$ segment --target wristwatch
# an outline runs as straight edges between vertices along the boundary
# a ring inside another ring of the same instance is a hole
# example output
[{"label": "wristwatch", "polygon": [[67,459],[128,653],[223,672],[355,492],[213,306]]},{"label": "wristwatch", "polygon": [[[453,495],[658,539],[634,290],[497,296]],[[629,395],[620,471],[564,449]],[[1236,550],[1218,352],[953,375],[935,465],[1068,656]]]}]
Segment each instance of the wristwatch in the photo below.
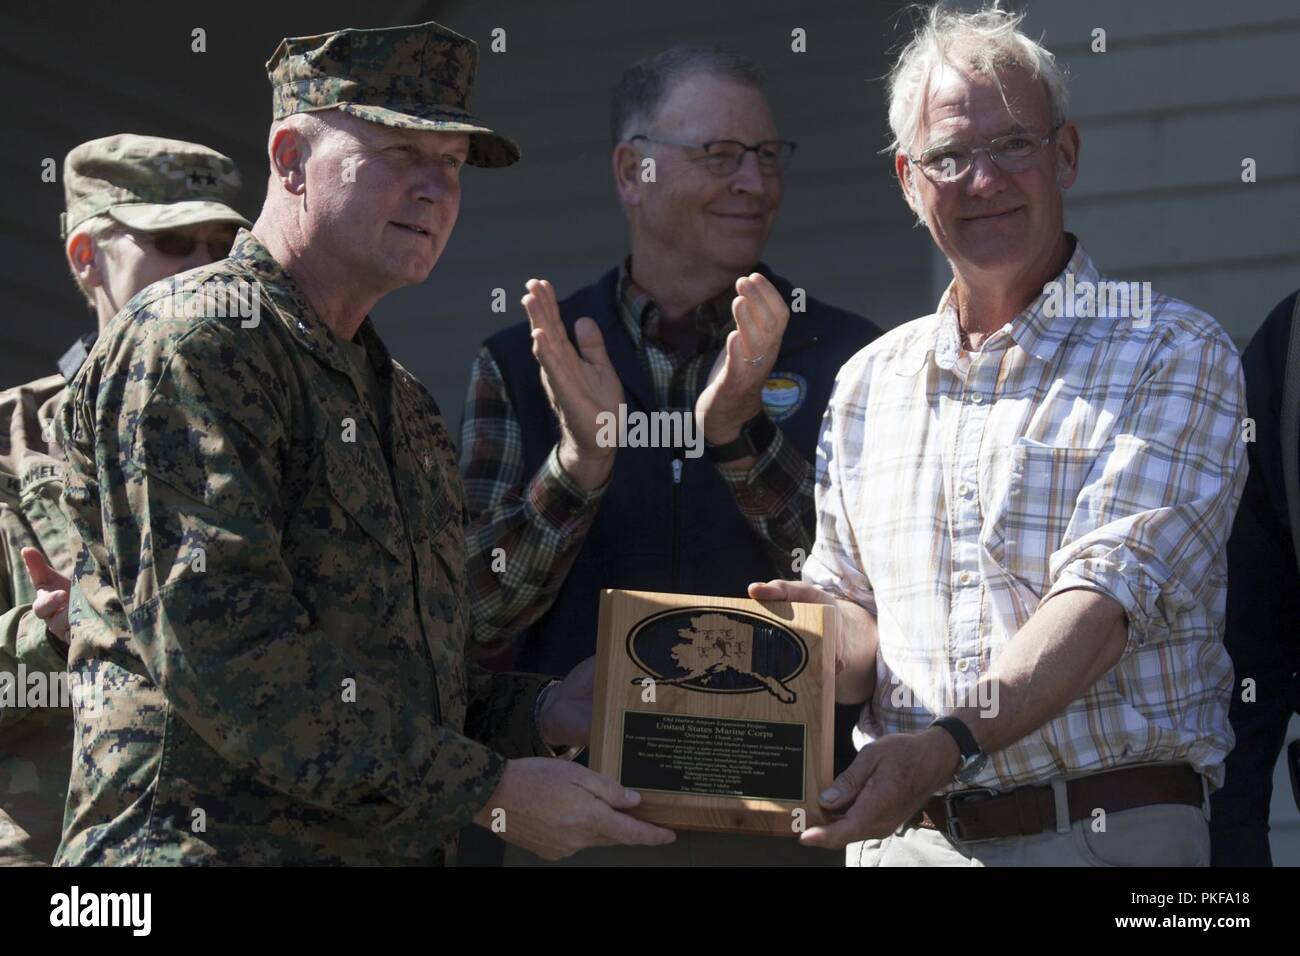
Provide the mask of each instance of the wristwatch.
[{"label": "wristwatch", "polygon": [[760,455],[770,446],[776,435],[776,427],[766,413],[761,411],[742,425],[738,437],[722,445],[705,444],[710,456],[716,463],[726,463],[752,456],[756,457]]},{"label": "wristwatch", "polygon": [[[548,756],[558,759],[572,761],[587,748],[578,746],[560,747],[553,747],[542,738],[542,743],[550,752]],[[534,712],[534,726],[537,730],[537,735],[540,740],[540,719],[544,700],[553,687],[561,683],[559,679],[553,679],[542,688],[535,701]]]},{"label": "wristwatch", "polygon": [[938,718],[931,723],[930,727],[940,726],[953,737],[962,755],[953,779],[970,787],[987,763],[988,755],[981,750],[973,735],[963,722],[955,717],[947,716]]}]

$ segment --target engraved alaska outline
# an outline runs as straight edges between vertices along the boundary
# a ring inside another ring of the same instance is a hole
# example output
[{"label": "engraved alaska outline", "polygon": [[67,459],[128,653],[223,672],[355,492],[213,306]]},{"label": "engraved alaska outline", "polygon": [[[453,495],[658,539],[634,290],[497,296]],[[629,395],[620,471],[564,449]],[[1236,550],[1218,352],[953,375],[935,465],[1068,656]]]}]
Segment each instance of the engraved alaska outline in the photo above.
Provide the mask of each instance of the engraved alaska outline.
[{"label": "engraved alaska outline", "polygon": [[[626,642],[627,653],[639,669],[661,686],[678,686],[696,692],[726,694],[746,694],[766,690],[783,703],[792,704],[797,698],[796,692],[786,685],[807,667],[810,655],[807,645],[799,635],[782,623],[744,610],[713,606],[675,607],[641,619],[629,632]],[[749,650],[752,666],[741,669],[731,664],[732,656],[728,654],[711,663],[700,661],[701,666],[694,671],[673,653],[679,667],[689,672],[683,677],[667,677],[649,664],[637,650],[637,639],[652,624],[666,617],[681,617],[690,621],[691,628],[679,629],[678,634],[687,644],[694,640],[686,634],[705,635],[700,629],[701,620],[710,632],[722,629],[707,626],[718,622],[705,620],[716,615],[726,619],[730,623],[750,628]],[[797,665],[787,674],[762,674],[752,669],[753,628],[756,624],[770,627],[780,636],[790,641],[800,654]],[[724,688],[703,686],[712,676],[724,669],[731,669],[758,682],[754,687]],[[633,678],[632,684],[641,684],[645,678]]]}]

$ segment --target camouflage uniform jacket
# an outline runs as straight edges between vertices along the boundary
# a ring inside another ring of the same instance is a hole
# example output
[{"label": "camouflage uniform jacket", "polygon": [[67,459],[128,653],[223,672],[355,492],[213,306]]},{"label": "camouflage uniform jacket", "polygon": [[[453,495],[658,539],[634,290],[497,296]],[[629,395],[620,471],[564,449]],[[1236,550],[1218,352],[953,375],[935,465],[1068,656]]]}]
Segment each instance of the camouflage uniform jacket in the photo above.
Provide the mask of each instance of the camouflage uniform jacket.
[{"label": "camouflage uniform jacket", "polygon": [[[251,234],[244,231],[228,259],[154,284],[135,297],[111,323],[75,380],[60,425],[68,452],[67,503],[84,541],[72,595],[70,669],[104,693],[100,713],[75,702],[76,742],[60,864],[392,864],[451,862],[457,831],[488,801],[508,758],[548,753],[532,722],[543,678],[483,672],[463,659],[470,624],[465,585],[464,498],[448,433],[430,394],[388,355],[368,319],[358,334],[384,392],[375,396],[295,283]],[[252,284],[258,319],[223,318],[223,292],[239,281]]]},{"label": "camouflage uniform jacket", "polygon": [[45,626],[30,609],[36,595],[21,557],[22,548],[35,546],[58,571],[70,575],[77,548],[75,536],[59,501],[62,488],[62,457],[51,442],[53,421],[66,394],[66,380],[60,374],[0,392],[0,865],[27,865],[52,862],[60,839],[72,750],[72,714],[60,679],[66,664],[66,648],[47,633]]}]

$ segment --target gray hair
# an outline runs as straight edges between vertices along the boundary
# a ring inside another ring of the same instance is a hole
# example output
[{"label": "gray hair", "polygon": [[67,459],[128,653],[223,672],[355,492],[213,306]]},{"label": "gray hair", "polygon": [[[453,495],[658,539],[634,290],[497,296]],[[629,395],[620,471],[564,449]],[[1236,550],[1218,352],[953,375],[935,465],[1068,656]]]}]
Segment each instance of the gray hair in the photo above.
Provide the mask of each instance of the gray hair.
[{"label": "gray hair", "polygon": [[1000,9],[996,3],[974,12],[949,9],[941,2],[932,7],[899,57],[889,75],[889,122],[893,138],[888,151],[910,151],[914,146],[924,112],[929,79],[935,68],[944,62],[997,80],[997,69],[1020,69],[1044,84],[1054,128],[1067,119],[1068,97],[1065,72],[1051,52],[1018,29],[1025,15]]},{"label": "gray hair", "polygon": [[766,75],[756,62],[743,55],[719,46],[677,45],[633,64],[624,71],[615,87],[611,103],[610,132],[613,146],[625,140],[654,119],[663,102],[679,81],[694,74],[706,74],[726,78],[756,89],[761,89]]}]

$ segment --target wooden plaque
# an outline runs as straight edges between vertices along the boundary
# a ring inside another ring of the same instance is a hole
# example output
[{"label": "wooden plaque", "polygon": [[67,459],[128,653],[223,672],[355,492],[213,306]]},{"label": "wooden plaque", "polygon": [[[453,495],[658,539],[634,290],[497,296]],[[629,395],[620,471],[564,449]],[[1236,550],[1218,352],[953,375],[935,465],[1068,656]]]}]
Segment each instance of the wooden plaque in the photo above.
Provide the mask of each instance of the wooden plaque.
[{"label": "wooden plaque", "polygon": [[590,765],[642,794],[642,801],[632,815],[667,827],[796,837],[803,829],[826,822],[816,797],[833,779],[834,651],[839,618],[834,605],[761,602],[746,599],[604,589],[601,595]]}]

